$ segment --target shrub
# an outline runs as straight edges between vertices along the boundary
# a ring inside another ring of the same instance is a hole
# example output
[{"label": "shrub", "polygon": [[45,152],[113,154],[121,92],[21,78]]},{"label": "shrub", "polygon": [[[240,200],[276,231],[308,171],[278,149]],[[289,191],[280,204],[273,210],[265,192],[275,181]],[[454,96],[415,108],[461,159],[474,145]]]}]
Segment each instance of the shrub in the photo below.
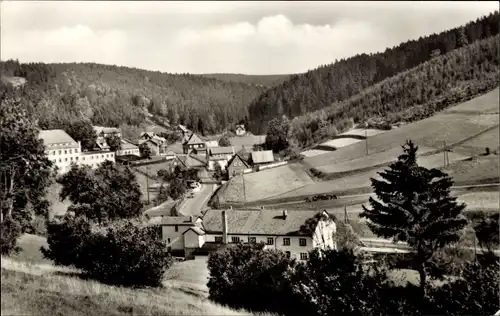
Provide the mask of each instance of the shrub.
[{"label": "shrub", "polygon": [[210,299],[222,304],[237,308],[243,307],[250,310],[259,311],[269,311],[281,313],[294,310],[290,307],[293,303],[287,273],[294,264],[294,260],[287,257],[283,252],[263,249],[263,244],[238,244],[227,248],[222,251],[210,254],[208,261],[208,266],[210,273],[210,278],[208,284]]},{"label": "shrub", "polygon": [[22,227],[17,221],[10,219],[5,219],[1,224],[1,232],[0,236],[1,236],[0,242],[1,252],[2,255],[7,255],[18,252],[22,249],[17,246],[17,238],[21,236],[22,231]]},{"label": "shrub", "polygon": [[160,286],[164,275],[171,263],[171,258],[165,250],[165,246],[160,237],[157,227],[144,227],[130,221],[124,220],[112,223],[106,226],[97,226],[89,222],[82,217],[72,218],[68,216],[62,222],[51,222],[48,226],[48,249],[42,248],[42,252],[46,258],[53,260],[57,265],[72,265],[82,270],[84,275],[108,284],[131,286]]}]

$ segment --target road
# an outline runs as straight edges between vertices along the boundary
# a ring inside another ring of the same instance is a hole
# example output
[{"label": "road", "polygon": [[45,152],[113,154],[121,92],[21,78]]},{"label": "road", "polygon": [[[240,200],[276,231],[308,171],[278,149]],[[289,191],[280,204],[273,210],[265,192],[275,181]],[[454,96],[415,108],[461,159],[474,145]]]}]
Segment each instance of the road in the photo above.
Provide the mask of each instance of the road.
[{"label": "road", "polygon": [[180,206],[179,213],[185,216],[201,216],[201,214],[209,200],[213,192],[213,184],[201,184],[201,188],[199,192],[196,192],[194,197],[189,199],[187,196]]},{"label": "road", "polygon": [[[358,204],[353,202],[355,201],[359,203],[364,203],[368,201],[369,197],[376,197],[374,193],[361,193],[363,194],[347,195],[342,195],[337,197],[339,198],[335,200],[331,200],[332,206],[339,207],[344,205],[346,201],[351,202],[348,204]],[[460,191],[470,189],[499,187],[500,183],[494,183],[490,184],[468,185],[454,186],[450,189],[453,191]],[[263,206],[269,206],[267,207],[276,206],[281,206],[295,204],[304,203],[304,200],[296,201],[283,202],[270,204],[266,203],[262,203]],[[349,207],[348,210],[349,213]]]}]

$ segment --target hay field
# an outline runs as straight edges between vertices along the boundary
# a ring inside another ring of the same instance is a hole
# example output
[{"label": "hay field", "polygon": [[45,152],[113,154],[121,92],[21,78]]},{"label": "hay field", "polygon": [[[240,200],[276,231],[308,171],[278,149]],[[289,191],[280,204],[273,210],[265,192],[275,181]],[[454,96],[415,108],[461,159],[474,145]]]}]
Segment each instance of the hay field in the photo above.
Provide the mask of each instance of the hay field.
[{"label": "hay field", "polygon": [[447,173],[453,178],[455,182],[460,183],[468,182],[473,183],[491,179],[497,179],[500,177],[499,160],[499,156],[495,155],[475,157],[469,160],[454,162],[442,170]]},{"label": "hay field", "polygon": [[499,114],[499,87],[483,95],[478,97],[462,103],[456,106],[450,108],[443,111],[445,113],[455,112],[459,113],[471,113],[494,114]]},{"label": "hay field", "polygon": [[497,154],[500,150],[499,140],[500,140],[499,126],[497,126],[477,136],[472,138],[453,148],[454,151],[466,153],[470,155],[480,155],[485,153],[485,148],[488,147],[491,153],[496,152]]}]

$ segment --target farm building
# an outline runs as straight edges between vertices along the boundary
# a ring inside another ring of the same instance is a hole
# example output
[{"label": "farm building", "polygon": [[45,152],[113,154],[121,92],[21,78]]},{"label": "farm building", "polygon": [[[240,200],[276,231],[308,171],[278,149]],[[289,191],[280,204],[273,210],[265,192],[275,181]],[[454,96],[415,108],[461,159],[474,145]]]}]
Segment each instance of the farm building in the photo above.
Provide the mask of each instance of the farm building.
[{"label": "farm building", "polygon": [[274,162],[274,156],[272,150],[267,150],[265,151],[253,151],[251,154],[251,160],[253,165],[255,166],[259,166],[272,163]]},{"label": "farm building", "polygon": [[[181,252],[187,257],[212,251],[222,245],[242,243],[265,243],[265,249],[276,249],[286,252],[289,256],[306,261],[309,251],[315,248],[336,248],[334,237],[336,230],[336,224],[329,217],[327,211],[306,211],[266,210],[262,209],[252,210],[216,210],[210,209],[200,218],[188,217],[163,217],[161,221],[162,237],[170,250]],[[149,223],[154,226],[158,223]]]},{"label": "farm building", "polygon": [[208,169],[210,170],[214,170],[215,168],[215,164],[217,163],[221,166],[222,170],[225,170],[229,160],[235,155],[235,152],[233,147],[229,146],[227,147],[217,147],[209,148],[208,151]]},{"label": "farm building", "polygon": [[250,166],[239,154],[235,154],[228,162],[227,169],[227,171],[229,179],[230,179],[236,175],[242,174],[244,170],[248,169],[251,167]]}]

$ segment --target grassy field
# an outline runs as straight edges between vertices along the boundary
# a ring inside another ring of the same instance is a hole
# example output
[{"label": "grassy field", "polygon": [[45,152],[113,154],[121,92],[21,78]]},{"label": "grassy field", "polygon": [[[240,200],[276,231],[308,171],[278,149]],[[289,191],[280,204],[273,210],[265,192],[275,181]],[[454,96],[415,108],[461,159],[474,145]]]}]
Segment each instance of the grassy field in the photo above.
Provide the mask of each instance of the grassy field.
[{"label": "grassy field", "polygon": [[2,293],[1,308],[1,315],[128,315],[253,315],[245,311],[229,309],[213,303],[208,300],[208,290],[206,286],[208,275],[206,264],[206,259],[202,259],[177,263],[167,272],[163,288],[155,289],[131,289],[106,285],[90,280],[84,280],[78,277],[79,271],[65,267],[56,267],[49,261],[42,258],[39,248],[47,243],[44,238],[31,235],[23,235],[19,241],[23,251],[12,257],[2,257],[1,264],[1,289]]},{"label": "grassy field", "polygon": [[[444,141],[448,146],[460,142],[468,140],[493,127],[498,126],[499,118],[497,113],[499,105],[498,94],[498,89],[497,89],[482,96],[452,107],[429,118],[413,123],[405,125],[399,128],[376,135],[368,139],[368,153],[371,154],[388,150],[401,145],[408,139],[412,139],[417,145],[439,149],[443,147]],[[318,167],[350,160],[362,157],[366,155],[365,142],[360,142],[344,147],[339,150],[322,155],[306,158],[304,161],[312,167]]]},{"label": "grassy field", "polygon": [[500,174],[499,165],[499,155],[491,155],[489,156],[482,156],[463,161],[456,162],[448,166],[442,170],[450,175],[457,183],[473,182],[480,182],[486,179],[496,178],[497,183]]},{"label": "grassy field", "polygon": [[497,126],[489,130],[473,138],[472,138],[453,148],[454,151],[465,153],[471,155],[481,155],[485,153],[485,148],[489,148],[491,153],[495,152],[498,154],[500,150],[499,139],[499,127]]}]

